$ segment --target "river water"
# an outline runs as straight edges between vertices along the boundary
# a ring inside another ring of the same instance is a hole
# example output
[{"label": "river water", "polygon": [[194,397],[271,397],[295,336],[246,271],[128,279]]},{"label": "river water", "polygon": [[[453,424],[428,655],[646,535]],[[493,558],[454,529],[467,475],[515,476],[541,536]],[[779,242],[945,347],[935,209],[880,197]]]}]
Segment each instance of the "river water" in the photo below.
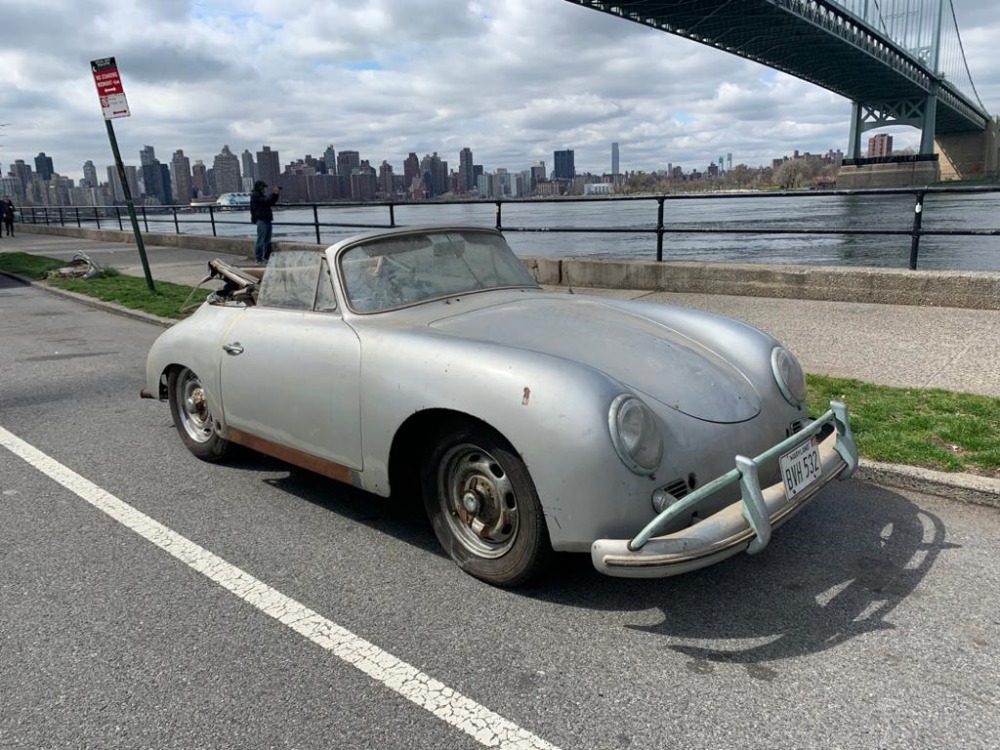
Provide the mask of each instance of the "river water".
[{"label": "river water", "polygon": [[[893,230],[910,232],[914,216],[913,195],[805,195],[797,196],[695,197],[665,201],[664,224],[668,229],[805,229]],[[516,232],[512,228],[611,227],[652,230],[656,226],[657,204],[654,200],[502,203],[502,221],[508,242],[519,255],[550,257],[591,257],[625,259],[656,259],[655,233],[610,233]],[[910,235],[819,235],[671,233],[664,236],[663,260],[888,267],[907,268],[910,259]],[[1000,230],[1000,193],[930,194],[924,202],[922,230]],[[918,269],[1000,271],[1000,236],[931,236],[920,238]],[[430,202],[394,206],[395,225],[436,224],[496,225],[496,207],[493,203],[441,204]],[[274,240],[316,241],[313,209],[288,207],[275,212]],[[387,226],[390,215],[387,206],[318,208],[321,224]],[[253,237],[247,210],[216,212],[218,235]],[[361,230],[361,226],[322,226],[321,241],[329,244]],[[211,233],[207,213],[180,223],[183,233]],[[151,223],[150,231],[168,231]]]}]

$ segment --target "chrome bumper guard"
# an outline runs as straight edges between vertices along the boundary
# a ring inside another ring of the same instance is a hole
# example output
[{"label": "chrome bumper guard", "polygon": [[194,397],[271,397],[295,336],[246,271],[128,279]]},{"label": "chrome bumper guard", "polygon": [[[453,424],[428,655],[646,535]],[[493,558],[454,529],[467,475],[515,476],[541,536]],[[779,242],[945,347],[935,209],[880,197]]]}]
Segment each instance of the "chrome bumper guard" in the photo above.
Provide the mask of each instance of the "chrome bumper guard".
[{"label": "chrome bumper guard", "polygon": [[[666,508],[631,540],[599,539],[592,544],[591,552],[594,568],[605,574],[622,577],[667,577],[709,566],[746,549],[749,554],[761,551],[770,540],[771,531],[792,516],[834,478],[847,479],[858,467],[858,457],[846,405],[832,400],[830,410],[803,429],[754,458],[735,456],[736,468],[704,485]],[[819,434],[829,424],[834,430],[818,445],[821,472],[815,481],[789,499],[782,481],[762,489],[758,477],[758,467]],[[679,517],[689,512],[708,496],[735,483],[741,486],[741,499],[709,517],[689,527],[667,535],[655,536]]]}]

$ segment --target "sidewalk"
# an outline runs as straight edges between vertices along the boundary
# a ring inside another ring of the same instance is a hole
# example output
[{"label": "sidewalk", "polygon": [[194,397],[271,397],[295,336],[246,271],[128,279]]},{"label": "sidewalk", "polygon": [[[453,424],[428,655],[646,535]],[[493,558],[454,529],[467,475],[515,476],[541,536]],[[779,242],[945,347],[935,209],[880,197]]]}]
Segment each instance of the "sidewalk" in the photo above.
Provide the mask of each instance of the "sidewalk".
[{"label": "sidewalk", "polygon": [[[741,319],[773,335],[795,353],[808,373],[852,378],[897,387],[935,388],[1000,397],[1000,311],[787,299],[761,297],[690,294],[583,288],[574,288],[573,293],[603,295],[693,307]],[[102,267],[113,267],[129,275],[144,276],[135,244],[95,241],[42,234],[26,234],[0,239],[0,251],[19,251],[70,260],[76,251],[85,253]],[[221,256],[236,264],[250,264],[247,257],[186,248],[145,246],[153,280],[194,286],[206,276],[208,260]]]},{"label": "sidewalk", "polygon": [[[792,350],[808,373],[846,377],[889,386],[939,389],[1000,397],[1000,311],[713,295],[706,295],[581,288],[550,287],[555,290],[682,305],[727,315],[747,322],[770,333]],[[0,239],[0,252],[17,251],[70,260],[76,252],[83,252],[101,266],[116,268],[126,274],[144,276],[135,245],[28,233]],[[953,496],[985,491],[982,501],[1000,506],[1000,480],[869,464],[862,466],[868,479]],[[153,280],[194,286],[207,274],[207,261],[222,256],[239,265],[250,263],[247,257],[193,249],[145,246]]]}]

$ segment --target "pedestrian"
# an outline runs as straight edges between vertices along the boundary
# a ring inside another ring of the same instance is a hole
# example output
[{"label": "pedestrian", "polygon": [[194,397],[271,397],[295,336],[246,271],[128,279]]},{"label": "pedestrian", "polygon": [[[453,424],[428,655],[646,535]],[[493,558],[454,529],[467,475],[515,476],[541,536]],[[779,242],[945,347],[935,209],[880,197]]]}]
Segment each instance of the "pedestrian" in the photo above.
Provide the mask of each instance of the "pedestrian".
[{"label": "pedestrian", "polygon": [[265,194],[266,182],[259,180],[254,183],[250,201],[251,222],[257,225],[257,236],[254,250],[255,260],[258,264],[265,264],[270,256],[273,218],[272,206],[276,204],[281,190],[280,186],[275,186],[270,196]]},{"label": "pedestrian", "polygon": [[3,223],[7,236],[14,236],[14,220],[15,208],[10,197],[6,197],[3,202]]}]

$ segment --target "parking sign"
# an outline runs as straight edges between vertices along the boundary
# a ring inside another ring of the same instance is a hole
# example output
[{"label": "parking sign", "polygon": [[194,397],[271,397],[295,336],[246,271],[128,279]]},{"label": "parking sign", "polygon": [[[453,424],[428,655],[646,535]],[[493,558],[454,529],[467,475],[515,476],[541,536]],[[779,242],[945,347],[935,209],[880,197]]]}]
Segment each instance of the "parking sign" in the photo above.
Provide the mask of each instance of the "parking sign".
[{"label": "parking sign", "polygon": [[105,120],[131,116],[114,56],[91,61],[92,70],[103,114]]}]

